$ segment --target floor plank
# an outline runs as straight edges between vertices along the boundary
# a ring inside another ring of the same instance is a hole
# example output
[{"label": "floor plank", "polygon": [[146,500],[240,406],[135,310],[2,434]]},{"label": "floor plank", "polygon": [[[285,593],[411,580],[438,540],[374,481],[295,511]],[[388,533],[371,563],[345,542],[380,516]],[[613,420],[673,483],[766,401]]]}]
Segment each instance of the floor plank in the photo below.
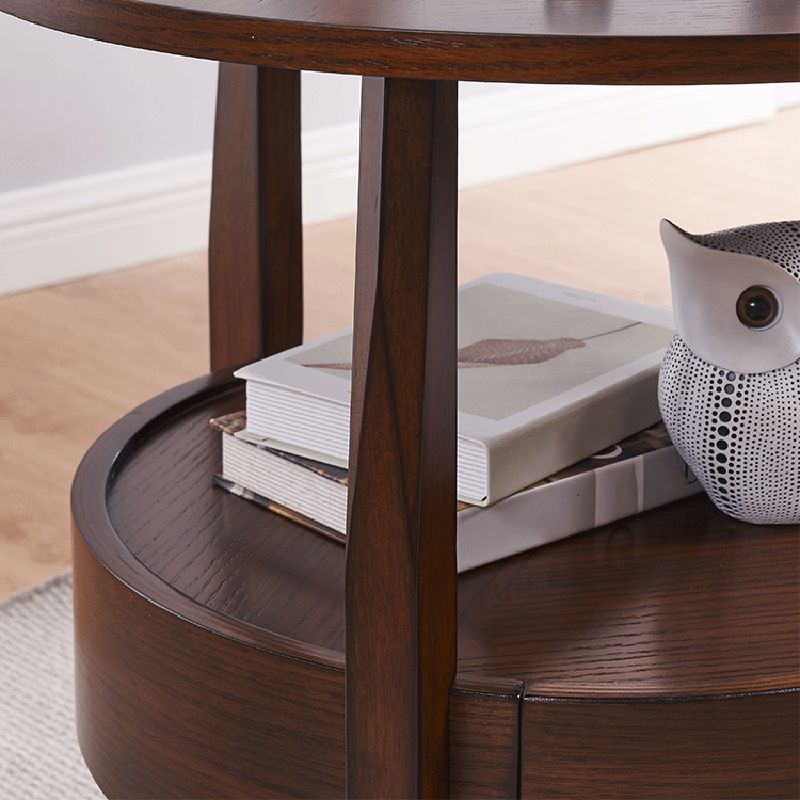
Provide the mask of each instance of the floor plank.
[{"label": "floor plank", "polygon": [[[68,486],[82,453],[102,430],[140,401],[205,371],[208,360],[205,255],[199,254],[0,299],[0,527],[0,597],[46,578],[69,564]],[[669,305],[667,266],[656,233],[661,215],[692,231],[701,232],[752,222],[800,217],[800,109],[782,113],[767,123],[465,191],[460,202],[460,274],[462,281],[493,271],[518,272],[654,304]],[[355,220],[346,219],[306,229],[307,291],[306,338],[313,338],[351,324]]]}]

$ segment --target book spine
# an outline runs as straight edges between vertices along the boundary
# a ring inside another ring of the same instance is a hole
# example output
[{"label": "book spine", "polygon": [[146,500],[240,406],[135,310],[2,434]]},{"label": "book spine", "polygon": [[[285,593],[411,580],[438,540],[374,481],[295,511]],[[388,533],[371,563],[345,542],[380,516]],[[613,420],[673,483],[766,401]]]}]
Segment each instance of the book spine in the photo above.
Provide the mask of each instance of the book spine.
[{"label": "book spine", "polygon": [[700,492],[702,488],[674,448],[670,446],[518,493],[488,508],[470,508],[458,514],[458,565],[461,572],[598,527]]},{"label": "book spine", "polygon": [[[702,487],[673,447],[669,446],[521,492],[489,508],[470,507],[458,513],[458,568],[461,572],[631,516],[701,492]],[[340,542],[344,543],[344,531],[334,530],[268,499],[237,482],[215,475],[215,483],[227,491],[247,499]]]},{"label": "book spine", "polygon": [[620,386],[614,386],[595,394],[576,407],[568,408],[517,433],[493,441],[488,447],[488,496],[480,505],[491,505],[558,471],[568,464],[573,464],[623,440],[628,436],[655,424],[660,418],[657,396],[658,367],[653,368],[633,377]]}]

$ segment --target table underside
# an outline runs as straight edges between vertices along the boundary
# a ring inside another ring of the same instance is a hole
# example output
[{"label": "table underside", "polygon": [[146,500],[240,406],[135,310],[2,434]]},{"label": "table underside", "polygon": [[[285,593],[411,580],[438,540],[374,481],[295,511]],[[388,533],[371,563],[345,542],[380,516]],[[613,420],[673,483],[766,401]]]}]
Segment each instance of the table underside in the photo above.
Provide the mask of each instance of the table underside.
[{"label": "table underside", "polygon": [[702,14],[695,0],[599,0],[589,3],[578,0],[438,0],[375,0],[369,2],[289,0],[173,0],[0,0],[0,10],[51,28],[112,43],[234,63],[388,77],[545,83],[633,84],[724,83],[800,80],[800,10],[795,0],[754,3],[749,0],[719,0],[702,4]]}]

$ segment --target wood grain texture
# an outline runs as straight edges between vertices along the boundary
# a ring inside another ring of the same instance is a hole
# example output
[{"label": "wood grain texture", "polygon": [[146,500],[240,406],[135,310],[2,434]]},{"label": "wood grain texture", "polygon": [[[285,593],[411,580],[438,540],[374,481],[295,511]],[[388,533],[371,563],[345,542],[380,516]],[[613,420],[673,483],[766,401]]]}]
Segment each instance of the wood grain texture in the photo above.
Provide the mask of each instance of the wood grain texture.
[{"label": "wood grain texture", "polygon": [[[697,496],[459,576],[459,676],[525,681],[528,691],[544,695],[604,698],[682,696],[779,690],[797,686],[800,654],[800,539],[792,526],[757,527],[723,517],[706,499]],[[79,527],[103,561],[123,555],[160,586],[170,588],[169,607],[183,597],[194,620],[207,611],[214,627],[240,639],[269,630],[284,647],[303,647],[296,655],[343,666],[344,547],[210,485],[210,474],[220,469],[220,434],[209,427],[207,421],[243,404],[243,393],[237,382],[202,379],[154,399],[112,427],[88,453],[76,479],[72,507],[80,501],[81,514],[98,507]],[[101,484],[92,487],[87,478],[100,474]]]},{"label": "wood grain texture", "polygon": [[363,84],[353,355],[345,615],[346,621],[348,797],[446,797],[448,780],[447,723],[449,693],[456,667],[456,281],[458,132],[456,84],[369,78]]},{"label": "wood grain texture", "polygon": [[82,753],[102,791],[110,798],[152,799],[183,798],[341,798],[344,786],[344,679],[343,670],[301,661],[213,634],[142,597],[105,568],[76,535],[74,555],[77,726]]},{"label": "wood grain texture", "polygon": [[504,800],[519,797],[519,750],[521,709],[524,687],[521,682],[476,680],[461,678],[450,694],[450,736],[449,757],[451,798],[496,798]]},{"label": "wood grain texture", "polygon": [[[74,558],[78,732],[81,748],[95,779],[108,797],[156,800],[171,798],[333,798],[345,795],[344,670],[293,659],[219,635],[168,612],[131,589],[93,556],[76,531]],[[516,797],[520,686],[473,689],[469,683],[451,691],[451,797]]]},{"label": "wood grain texture", "polygon": [[547,83],[723,83],[797,80],[800,73],[800,12],[794,0],[754,3],[749,0],[711,0],[703,3],[701,13],[695,0],[599,0],[588,4],[579,0],[520,2],[516,0],[450,0],[443,2],[412,0],[357,3],[344,0],[322,3],[305,0],[189,0],[114,0],[0,0],[0,10],[51,28],[113,43],[222,61],[365,75],[436,79],[517,81]]},{"label": "wood grain texture", "polygon": [[608,702],[586,703],[527,697],[523,705],[522,742],[522,799],[527,800],[635,800],[754,800],[765,798],[792,800],[800,795],[800,694],[796,692],[692,699],[681,702]]},{"label": "wood grain texture", "polygon": [[[330,613],[330,601],[340,613],[343,590],[343,549],[312,533],[203,484],[196,498],[211,498],[211,505],[186,496],[173,512],[188,525],[176,544],[165,537],[164,501],[175,490],[192,493],[199,470],[219,469],[219,434],[207,427],[208,399],[219,412],[241,402],[240,387],[225,379],[201,379],[146,404],[106,432],[83,460],[73,491],[79,737],[85,757],[101,787],[112,798],[341,797],[345,790],[344,653],[308,643],[315,639],[342,643],[342,618]],[[512,796],[504,791],[516,782],[516,745],[521,687],[507,682],[466,680],[452,690],[453,759],[450,771],[454,796]],[[278,619],[308,617],[295,630],[296,640],[264,627],[261,610]],[[114,527],[128,513],[139,517],[129,549]],[[297,565],[288,556],[299,541],[311,548]],[[324,567],[324,552],[337,554],[338,571]],[[113,522],[104,503],[106,486],[113,496]],[[161,531],[144,551],[139,547],[154,532],[160,518]],[[124,473],[132,480],[121,493],[116,478]],[[163,466],[158,476],[144,464],[154,459]],[[149,566],[161,562],[164,575],[156,575]],[[476,774],[476,759],[483,759],[487,769]],[[320,568],[336,578],[320,582]],[[182,466],[172,458],[180,451],[185,457]],[[153,504],[158,513],[142,512]]]},{"label": "wood grain texture", "polygon": [[[726,519],[702,498],[694,498],[467,573],[459,578],[459,661],[450,708],[450,788],[452,796],[506,796],[517,756],[511,747],[522,682],[536,713],[524,738],[522,766],[527,792],[543,791],[562,780],[580,797],[668,796],[671,775],[678,781],[675,796],[690,797],[691,771],[708,759],[713,773],[699,772],[698,797],[723,797],[735,779],[753,796],[787,797],[774,787],[786,787],[798,768],[792,693],[800,683],[800,541],[794,528],[757,528]],[[86,758],[112,797],[192,797],[193,763],[233,796],[308,796],[312,780],[315,792],[344,794],[344,689],[325,683],[328,710],[302,710],[291,703],[324,684],[292,684],[275,703],[281,715],[246,714],[261,705],[247,693],[273,674],[283,692],[287,658],[296,676],[311,676],[304,665],[341,674],[344,667],[344,547],[208,485],[208,476],[220,466],[220,434],[208,428],[208,419],[242,405],[242,390],[223,376],[201,379],[152,400],[113,426],[86,455],[73,489],[76,550],[79,634],[80,723]],[[317,741],[328,740],[342,761],[322,760],[326,771],[299,775],[294,760],[275,768],[268,757],[261,773],[247,751],[248,786],[237,783],[236,761],[213,733],[218,726],[235,742],[267,743],[293,729],[294,717],[321,725]],[[181,721],[192,711],[184,731],[153,720],[149,690]],[[621,765],[617,784],[600,764],[604,753],[608,764]],[[341,719],[338,744],[322,719]],[[209,675],[215,676],[220,698],[208,699]],[[148,643],[150,625],[168,645]],[[567,738],[577,744],[565,761]],[[156,778],[143,766],[152,756]]]},{"label": "wood grain texture", "polygon": [[[800,684],[800,539],[796,526],[746,526],[710,509],[706,496],[680,502],[604,527],[524,557],[507,559],[498,570],[498,583],[489,590],[480,572],[464,575],[462,592],[490,600],[481,611],[482,625],[460,628],[461,671],[475,670],[525,679],[527,691],[546,696],[607,698],[618,697],[673,697],[776,690]],[[470,583],[483,583],[482,592]]]},{"label": "wood grain texture", "polygon": [[302,343],[303,319],[303,277],[300,128],[300,76],[298,72],[227,64],[220,64],[213,165],[209,252],[210,357],[212,370],[231,368]]}]

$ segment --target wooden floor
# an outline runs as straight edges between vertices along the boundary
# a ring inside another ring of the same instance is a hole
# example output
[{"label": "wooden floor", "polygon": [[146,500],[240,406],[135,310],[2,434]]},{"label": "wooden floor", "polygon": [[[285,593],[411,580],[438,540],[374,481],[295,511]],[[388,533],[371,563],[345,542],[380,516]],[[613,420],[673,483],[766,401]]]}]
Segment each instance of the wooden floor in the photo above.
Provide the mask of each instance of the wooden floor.
[{"label": "wooden floor", "polygon": [[[69,483],[82,453],[105,427],[146,398],[205,371],[208,360],[205,257],[201,254],[0,299],[0,547],[0,596],[40,581],[69,565]],[[667,265],[656,233],[662,215],[693,232],[704,232],[745,223],[800,217],[800,109],[764,124],[466,191],[461,195],[460,272],[463,281],[494,270],[524,273],[654,304],[669,304]],[[348,219],[312,227],[306,231],[307,307],[306,337],[310,339],[350,324],[353,282],[354,220]]]}]

